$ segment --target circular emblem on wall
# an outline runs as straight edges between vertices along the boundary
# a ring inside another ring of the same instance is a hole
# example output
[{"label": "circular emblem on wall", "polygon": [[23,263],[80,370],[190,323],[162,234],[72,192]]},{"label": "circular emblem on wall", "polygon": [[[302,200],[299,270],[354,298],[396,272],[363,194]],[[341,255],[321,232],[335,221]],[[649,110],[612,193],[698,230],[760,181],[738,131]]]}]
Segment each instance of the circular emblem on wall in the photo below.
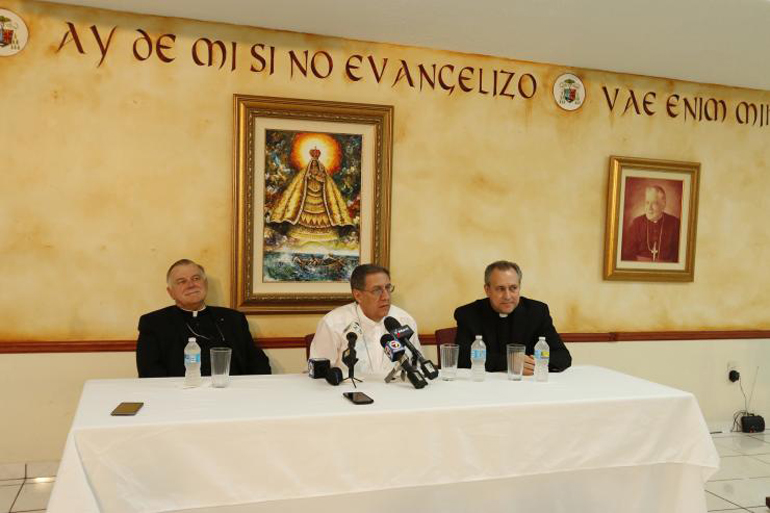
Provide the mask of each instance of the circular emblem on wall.
[{"label": "circular emblem on wall", "polygon": [[6,9],[0,9],[0,57],[4,57],[13,55],[19,52],[26,46],[28,39],[28,28],[22,19],[16,14]]},{"label": "circular emblem on wall", "polygon": [[564,110],[572,111],[581,107],[585,100],[585,88],[583,82],[574,74],[567,73],[558,77],[555,82],[553,88],[553,93],[556,103]]}]

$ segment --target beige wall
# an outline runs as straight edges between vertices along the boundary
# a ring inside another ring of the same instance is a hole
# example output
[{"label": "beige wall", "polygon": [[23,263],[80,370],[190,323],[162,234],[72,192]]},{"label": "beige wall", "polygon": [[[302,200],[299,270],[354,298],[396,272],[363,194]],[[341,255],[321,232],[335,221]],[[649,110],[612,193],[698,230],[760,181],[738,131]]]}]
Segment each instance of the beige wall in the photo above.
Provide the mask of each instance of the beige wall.
[{"label": "beige wall", "polygon": [[[1,269],[6,282],[0,305],[0,339],[131,339],[140,313],[168,304],[162,277],[169,263],[182,255],[203,261],[214,280],[214,301],[226,302],[229,295],[232,165],[232,93],[390,104],[395,106],[391,264],[398,289],[395,300],[412,312],[425,332],[451,323],[454,307],[481,295],[481,271],[486,263],[501,256],[517,260],[525,269],[524,293],[548,301],[562,331],[652,330],[768,327],[768,275],[752,264],[770,260],[770,224],[757,222],[766,216],[770,178],[767,145],[770,128],[742,127],[731,120],[717,124],[669,119],[661,112],[652,117],[610,114],[600,86],[696,96],[770,104],[770,93],[589,71],[580,72],[588,87],[588,101],[577,113],[558,109],[550,94],[551,83],[563,68],[491,58],[188,21],[144,17],[18,1],[7,5],[27,19],[33,38],[19,55],[1,60],[3,165]],[[695,282],[686,284],[612,283],[601,280],[608,156],[614,154],[702,162],[702,173]],[[352,83],[341,70],[345,58],[353,52],[412,64],[437,62],[530,73],[539,78],[539,91],[532,100],[415,89],[393,83],[393,72],[379,85],[372,79]],[[243,66],[233,71],[196,66],[188,53],[193,41],[203,36],[241,43]],[[327,50],[338,64],[330,79],[290,77],[286,51]],[[131,54],[138,27],[156,37],[167,32],[176,33],[175,61],[167,65],[154,58],[140,63]],[[257,316],[252,321],[257,336],[294,336],[313,331],[318,316]],[[248,72],[248,47],[255,42],[275,45],[282,56],[272,77]],[[118,27],[103,65],[89,27],[95,23],[105,39],[113,25]],[[81,55],[72,42],[56,53],[69,21],[77,26],[86,55]]]},{"label": "beige wall", "polygon": [[[391,258],[396,302],[414,314],[423,333],[452,324],[452,309],[481,295],[483,265],[496,258],[514,259],[524,267],[524,294],[547,301],[560,331],[754,329],[770,327],[769,277],[760,264],[770,260],[770,207],[765,199],[770,188],[768,127],[744,127],[731,119],[719,124],[666,118],[660,99],[656,116],[619,115],[627,97],[621,92],[615,112],[609,111],[601,87],[655,91],[661,100],[670,94],[721,98],[733,106],[741,101],[769,104],[770,93],[512,61],[487,57],[180,20],[143,17],[27,1],[9,0],[4,6],[20,14],[29,25],[31,40],[21,54],[0,60],[0,164],[4,185],[0,190],[0,275],[4,276],[0,308],[0,340],[133,339],[139,314],[168,304],[162,277],[169,263],[183,255],[203,262],[210,274],[213,303],[226,304],[229,297],[232,166],[232,97],[234,93],[395,105]],[[601,279],[609,154],[701,162],[702,167],[695,281],[687,284],[606,282]],[[29,388],[25,396],[50,421],[39,454],[48,458],[58,452],[84,378],[133,376],[131,354],[50,355],[0,355],[5,383],[0,396],[22,412],[10,389]],[[531,101],[393,85],[394,70],[378,85],[371,76],[357,83],[344,78],[343,62],[354,53],[416,64],[448,63],[534,74],[539,90]],[[700,401],[729,397],[731,388],[712,396],[711,381],[700,370],[719,367],[735,348],[754,348],[768,362],[762,341],[682,344],[692,365],[662,365],[653,346],[631,344],[579,346],[576,358],[624,368],[628,358],[658,381],[696,386]],[[195,66],[188,50],[199,36],[238,42],[240,66],[234,71]],[[579,72],[589,90],[586,104],[574,114],[559,110],[549,92],[555,77],[565,71]],[[314,331],[317,314],[252,317],[255,336],[299,336]],[[327,50],[335,61],[335,72],[326,80],[289,75],[287,51]],[[153,35],[176,33],[175,62],[137,61],[130,52],[139,27]],[[273,76],[248,72],[248,48],[256,42],[276,46],[281,59]],[[271,351],[276,370],[290,372],[301,369],[302,350]],[[96,25],[105,39],[112,26],[118,26],[103,64],[89,26]],[[77,27],[86,55],[80,55],[72,42],[56,52],[69,21]],[[36,413],[24,414],[14,434],[38,425]],[[733,406],[714,407],[713,416],[724,416]],[[665,343],[666,350],[677,351],[678,344]]]}]

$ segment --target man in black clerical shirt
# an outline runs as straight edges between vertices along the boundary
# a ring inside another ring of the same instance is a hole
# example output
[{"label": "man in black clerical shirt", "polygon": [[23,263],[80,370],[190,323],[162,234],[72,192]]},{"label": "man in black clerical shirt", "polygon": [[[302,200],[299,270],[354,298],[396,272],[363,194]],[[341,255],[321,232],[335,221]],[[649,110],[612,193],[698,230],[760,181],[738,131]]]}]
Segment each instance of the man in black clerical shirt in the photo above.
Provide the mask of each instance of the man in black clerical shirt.
[{"label": "man in black clerical shirt", "polygon": [[201,348],[201,374],[210,376],[210,348],[215,347],[230,347],[232,351],[230,374],[270,374],[271,370],[267,356],[255,344],[250,332],[246,318],[242,313],[228,308],[207,306],[205,302],[207,291],[207,280],[204,268],[191,260],[183,259],[172,264],[167,273],[167,291],[176,304],[144,315],[139,319],[139,334],[136,353],[137,368],[139,377],[156,377],[183,376],[185,372],[184,361],[184,349],[190,337],[194,337]]},{"label": "man in black clerical shirt", "polygon": [[485,283],[484,288],[487,297],[457,308],[454,314],[457,325],[456,343],[460,346],[458,367],[471,367],[470,348],[476,335],[481,335],[487,348],[486,371],[507,371],[506,346],[512,343],[526,345],[526,354],[524,368],[524,375],[532,375],[534,371],[534,361],[532,355],[539,336],[545,336],[550,351],[549,368],[550,372],[559,372],[571,366],[571,356],[553,325],[548,306],[544,303],[520,296],[522,272],[517,264],[507,261],[498,261],[487,266],[484,276]]}]

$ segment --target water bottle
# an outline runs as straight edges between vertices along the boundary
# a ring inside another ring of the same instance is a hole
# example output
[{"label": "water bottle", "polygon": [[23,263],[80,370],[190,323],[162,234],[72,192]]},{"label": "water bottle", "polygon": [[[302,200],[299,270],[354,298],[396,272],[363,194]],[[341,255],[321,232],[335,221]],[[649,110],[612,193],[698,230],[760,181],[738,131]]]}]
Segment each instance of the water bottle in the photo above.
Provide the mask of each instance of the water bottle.
[{"label": "water bottle", "polygon": [[481,335],[476,335],[475,339],[471,346],[471,363],[472,377],[474,381],[484,381],[486,373],[485,367],[486,357],[486,346],[482,339]]},{"label": "water bottle", "polygon": [[544,382],[548,382],[549,366],[549,346],[546,341],[544,336],[540,336],[534,348],[534,352],[535,368],[534,373],[535,381]]},{"label": "water bottle", "polygon": [[197,343],[195,337],[190,337],[184,351],[184,358],[185,372],[184,387],[196,387],[201,385],[201,348]]}]

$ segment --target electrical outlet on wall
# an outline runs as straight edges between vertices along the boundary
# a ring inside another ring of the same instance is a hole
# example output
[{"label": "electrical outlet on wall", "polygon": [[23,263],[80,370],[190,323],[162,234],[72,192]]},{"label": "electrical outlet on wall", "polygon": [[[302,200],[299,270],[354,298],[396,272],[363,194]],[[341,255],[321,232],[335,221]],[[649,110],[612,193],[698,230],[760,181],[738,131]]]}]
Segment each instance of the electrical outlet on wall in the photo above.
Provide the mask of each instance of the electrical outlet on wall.
[{"label": "electrical outlet on wall", "polygon": [[740,377],[738,370],[738,366],[736,361],[727,361],[727,376],[729,381],[733,383],[737,381]]}]

